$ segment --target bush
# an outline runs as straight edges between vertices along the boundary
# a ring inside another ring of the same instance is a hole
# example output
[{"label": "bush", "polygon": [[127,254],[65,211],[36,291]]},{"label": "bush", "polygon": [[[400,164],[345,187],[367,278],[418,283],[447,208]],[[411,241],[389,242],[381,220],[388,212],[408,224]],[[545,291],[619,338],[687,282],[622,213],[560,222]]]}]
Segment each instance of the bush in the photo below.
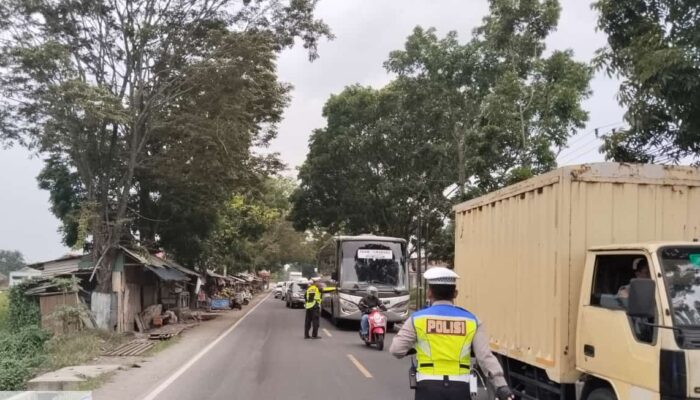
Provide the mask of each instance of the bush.
[{"label": "bush", "polygon": [[32,374],[32,367],[29,367],[24,360],[16,359],[0,359],[0,391],[17,391],[25,389],[25,382],[31,378]]},{"label": "bush", "polygon": [[50,336],[47,332],[35,325],[31,325],[13,332],[7,331],[0,331],[0,391],[19,390],[23,389],[26,381],[31,377],[34,371],[45,359],[44,352],[44,345]]},{"label": "bush", "polygon": [[18,331],[28,326],[39,326],[41,318],[38,304],[34,299],[29,297],[24,294],[32,282],[24,282],[12,287],[9,292],[9,303],[7,319],[7,327],[14,332]]},{"label": "bush", "polygon": [[0,330],[6,329],[7,328],[8,310],[8,303],[7,292],[0,292]]}]

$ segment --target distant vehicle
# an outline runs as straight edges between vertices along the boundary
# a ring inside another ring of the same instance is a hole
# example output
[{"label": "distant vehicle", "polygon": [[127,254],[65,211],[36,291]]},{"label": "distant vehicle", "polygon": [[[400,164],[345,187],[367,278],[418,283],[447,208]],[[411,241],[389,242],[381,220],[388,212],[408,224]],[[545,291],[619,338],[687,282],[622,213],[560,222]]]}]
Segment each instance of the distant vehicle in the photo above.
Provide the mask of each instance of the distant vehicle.
[{"label": "distant vehicle", "polygon": [[288,275],[288,281],[296,281],[301,278],[303,277],[302,273],[298,271],[289,271],[287,277]]},{"label": "distant vehicle", "polygon": [[362,314],[357,306],[369,286],[377,287],[379,297],[387,309],[386,315],[389,331],[395,322],[403,322],[408,316],[408,308],[409,298],[406,256],[407,244],[405,239],[370,235],[359,236],[338,236],[331,239],[321,248],[318,257],[318,270],[322,273],[330,272],[335,285],[331,290],[323,290],[322,311],[330,316],[334,324],[342,320],[360,320]]},{"label": "distant vehicle", "polygon": [[305,292],[308,287],[308,283],[297,282],[293,282],[289,287],[286,293],[286,305],[288,308],[303,307],[305,300]]},{"label": "distant vehicle", "polygon": [[282,298],[284,290],[285,290],[285,282],[278,282],[275,286],[273,290],[273,294],[275,298]]}]

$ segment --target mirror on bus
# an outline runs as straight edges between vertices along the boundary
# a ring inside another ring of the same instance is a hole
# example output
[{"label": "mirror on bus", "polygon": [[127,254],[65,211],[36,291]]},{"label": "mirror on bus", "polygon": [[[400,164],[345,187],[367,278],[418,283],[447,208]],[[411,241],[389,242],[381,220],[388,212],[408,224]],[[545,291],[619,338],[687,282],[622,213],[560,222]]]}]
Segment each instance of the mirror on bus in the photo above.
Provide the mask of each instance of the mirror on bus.
[{"label": "mirror on bus", "polygon": [[632,279],[630,283],[627,311],[627,315],[631,317],[654,318],[656,309],[655,298],[655,282],[650,279]]}]

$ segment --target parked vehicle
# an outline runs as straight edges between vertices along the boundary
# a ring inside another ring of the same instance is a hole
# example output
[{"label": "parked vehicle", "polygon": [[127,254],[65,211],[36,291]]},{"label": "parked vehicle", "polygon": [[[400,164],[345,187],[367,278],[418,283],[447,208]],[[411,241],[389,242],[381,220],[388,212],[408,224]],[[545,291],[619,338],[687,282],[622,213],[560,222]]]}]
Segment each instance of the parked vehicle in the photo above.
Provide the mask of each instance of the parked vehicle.
[{"label": "parked vehicle", "polygon": [[406,253],[407,245],[405,239],[370,235],[338,236],[331,239],[320,249],[318,257],[318,271],[331,273],[333,281],[330,286],[331,290],[324,290],[322,305],[323,312],[331,317],[334,324],[342,320],[360,321],[362,314],[357,306],[369,286],[377,287],[379,296],[388,309],[385,315],[390,326],[394,323],[404,321],[408,316],[408,305],[409,301],[407,260]]},{"label": "parked vehicle", "polygon": [[292,282],[290,285],[286,295],[286,305],[288,308],[303,307],[305,302],[305,292],[308,287],[308,283],[296,282]]},{"label": "parked vehicle", "polygon": [[700,234],[700,169],[691,167],[601,163],[565,167],[455,206],[455,271],[460,274],[457,303],[475,314],[487,326],[491,347],[504,366],[506,377],[519,398],[571,400],[700,399],[700,243],[695,242]]},{"label": "parked vehicle", "polygon": [[384,347],[384,341],[387,328],[387,318],[378,307],[373,307],[370,312],[368,320],[369,324],[368,336],[359,335],[367,347],[368,346],[376,345],[378,350],[382,351]]}]

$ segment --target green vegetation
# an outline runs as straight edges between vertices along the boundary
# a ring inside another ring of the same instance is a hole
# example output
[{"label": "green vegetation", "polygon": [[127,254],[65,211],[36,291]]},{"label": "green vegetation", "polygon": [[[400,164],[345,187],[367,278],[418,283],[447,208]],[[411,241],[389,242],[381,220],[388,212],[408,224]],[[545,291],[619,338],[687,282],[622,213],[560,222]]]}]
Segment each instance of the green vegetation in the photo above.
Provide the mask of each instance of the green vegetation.
[{"label": "green vegetation", "polygon": [[0,100],[0,142],[21,144],[41,154],[46,163],[38,179],[41,187],[49,192],[53,213],[61,220],[65,244],[81,248],[90,238],[95,261],[102,260],[97,275],[98,291],[109,291],[115,249],[125,237],[137,237],[147,248],[161,247],[189,266],[198,263],[204,250],[203,244],[215,227],[220,209],[236,194],[245,194],[282,167],[275,155],[259,155],[253,149],[266,146],[277,134],[276,127],[288,102],[291,86],[278,80],[275,62],[280,52],[298,43],[308,50],[310,59],[316,58],[318,41],[331,36],[328,26],[313,15],[318,0],[188,1],[185,8],[180,2],[127,0],[118,2],[98,0],[88,2],[20,0],[0,3],[0,63],[4,94]]},{"label": "green vegetation", "polygon": [[0,332],[7,328],[8,308],[8,292],[3,290],[0,294]]},{"label": "green vegetation", "polygon": [[[328,99],[323,110],[326,126],[312,132],[308,156],[299,171],[300,187],[294,192],[291,216],[297,229],[319,229],[350,234],[378,233],[407,238],[420,236],[422,243],[446,234],[442,231],[451,212],[451,204],[556,168],[556,155],[573,132],[585,126],[589,114],[581,106],[590,94],[591,67],[574,59],[573,51],[564,49],[546,52],[545,41],[558,24],[560,9],[558,0],[532,1],[490,0],[490,12],[468,41],[462,43],[456,31],[439,38],[434,28],[416,27],[403,48],[390,53],[384,67],[394,80],[382,88],[351,85]],[[450,257],[450,249],[436,248],[441,257]],[[447,188],[454,194],[448,199],[444,194]]]},{"label": "green vegetation", "polygon": [[12,288],[9,293],[4,324],[0,325],[0,390],[20,390],[24,388],[25,383],[33,374],[36,369],[45,361],[44,345],[50,335],[39,327],[39,315],[38,306],[30,299],[23,295],[27,284],[23,283]]},{"label": "green vegetation", "polygon": [[700,60],[697,53],[700,48],[700,25],[698,21],[698,0],[598,0],[593,5],[599,13],[598,28],[608,35],[608,45],[599,51],[596,61],[598,66],[621,80],[618,98],[621,105],[627,109],[625,118],[628,128],[617,131],[607,137],[604,149],[609,159],[625,162],[647,162],[676,163],[687,157],[696,159],[700,154]]},{"label": "green vegetation", "polygon": [[45,347],[46,357],[41,366],[42,369],[51,370],[59,369],[67,366],[83,364],[92,360],[101,355],[103,351],[117,346],[127,340],[123,335],[97,330],[86,330],[83,331],[62,335],[55,336],[46,342]]}]

